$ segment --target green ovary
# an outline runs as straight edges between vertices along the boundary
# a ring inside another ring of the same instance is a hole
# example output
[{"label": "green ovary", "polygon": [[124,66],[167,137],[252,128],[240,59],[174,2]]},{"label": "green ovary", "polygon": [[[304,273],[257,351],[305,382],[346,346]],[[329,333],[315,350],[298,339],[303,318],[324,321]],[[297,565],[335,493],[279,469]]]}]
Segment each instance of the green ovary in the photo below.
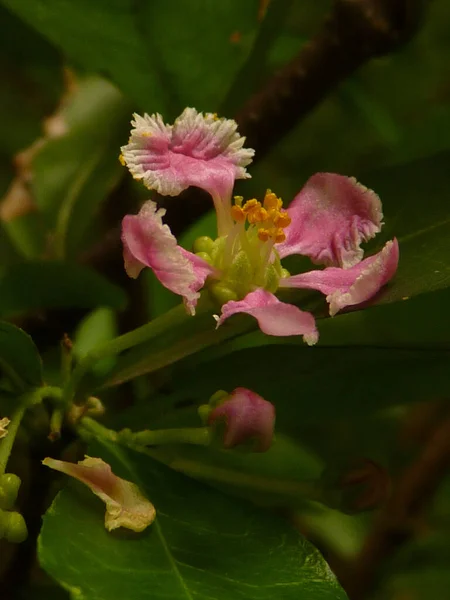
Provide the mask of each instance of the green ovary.
[{"label": "green ovary", "polygon": [[221,271],[220,280],[214,279],[207,280],[205,287],[207,288],[214,301],[221,306],[231,300],[239,300],[243,298],[250,292],[262,288],[272,293],[277,291],[280,278],[288,276],[288,272],[281,265],[278,254],[275,250],[275,258],[270,265],[267,258],[270,251],[265,242],[261,242],[257,237],[251,235],[252,230],[242,230],[239,236],[232,240],[225,237],[218,238],[214,241],[210,238],[203,235],[194,242],[193,249],[196,254],[207,262]]}]

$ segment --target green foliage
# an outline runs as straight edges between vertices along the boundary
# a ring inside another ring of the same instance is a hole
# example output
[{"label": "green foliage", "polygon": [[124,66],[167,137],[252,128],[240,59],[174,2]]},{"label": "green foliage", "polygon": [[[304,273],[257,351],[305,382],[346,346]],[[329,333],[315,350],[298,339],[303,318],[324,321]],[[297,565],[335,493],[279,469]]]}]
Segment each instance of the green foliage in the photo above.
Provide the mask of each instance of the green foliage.
[{"label": "green foliage", "polygon": [[8,83],[2,87],[0,98],[0,129],[2,133],[0,143],[0,194],[4,193],[11,179],[13,170],[12,156],[32,143],[41,134],[41,120],[50,114],[58,102],[62,89],[62,60],[56,49],[20,19],[1,6],[0,11],[1,34],[0,39],[0,73],[3,81]]},{"label": "green foliage", "polygon": [[75,62],[90,70],[105,73],[142,108],[152,107],[151,111],[160,111],[173,117],[186,105],[194,105],[203,110],[215,110],[229,90],[234,78],[249,54],[258,28],[258,0],[250,0],[238,5],[232,0],[217,4],[204,0],[189,2],[177,1],[176,5],[163,1],[99,0],[74,4],[68,0],[36,1],[31,4],[25,0],[13,1],[5,0],[4,4],[62,49]]},{"label": "green foliage", "polygon": [[82,81],[66,106],[56,117],[59,126],[62,130],[60,134],[46,139],[33,158],[31,168],[33,172],[32,188],[35,200],[49,229],[54,232],[53,251],[55,258],[62,259],[78,252],[86,241],[86,231],[91,225],[101,203],[118,182],[123,170],[117,159],[120,145],[126,140],[131,111],[128,104],[118,90],[101,78],[89,78]]},{"label": "green foliage", "polygon": [[6,322],[0,322],[0,368],[2,375],[8,378],[18,391],[22,391],[28,388],[37,387],[42,384],[42,367],[39,354],[30,336],[22,330],[15,326]]},{"label": "green foliage", "polygon": [[27,263],[22,263],[5,270],[0,278],[0,315],[8,317],[32,310],[44,308],[65,308],[70,307],[91,308],[101,306],[110,306],[116,308],[122,308],[126,301],[125,296],[121,289],[109,282],[103,277],[87,267],[59,262],[34,261]]},{"label": "green foliage", "polygon": [[103,505],[78,485],[70,487],[59,494],[46,516],[39,542],[39,557],[47,571],[75,596],[91,599],[146,598],[226,598],[238,596],[245,598],[292,598],[344,600],[346,596],[319,553],[284,520],[229,498],[158,465],[148,458],[109,445],[90,447],[89,453],[102,456],[119,476],[137,482],[156,506],[158,518],[143,535],[116,535],[107,533],[102,522]]}]

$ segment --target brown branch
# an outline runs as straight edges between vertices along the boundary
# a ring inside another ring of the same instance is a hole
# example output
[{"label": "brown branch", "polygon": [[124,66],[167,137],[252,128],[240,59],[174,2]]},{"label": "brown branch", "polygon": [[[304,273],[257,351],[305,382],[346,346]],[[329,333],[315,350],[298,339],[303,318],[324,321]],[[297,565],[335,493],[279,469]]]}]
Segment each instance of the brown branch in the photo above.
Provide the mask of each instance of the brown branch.
[{"label": "brown branch", "polygon": [[[325,19],[321,29],[308,43],[304,44],[299,54],[283,67],[259,90],[252,96],[235,117],[238,123],[240,132],[247,137],[247,146],[255,149],[255,162],[261,159],[314,108],[321,103],[336,86],[372,58],[390,53],[410,39],[416,31],[421,20],[423,0],[335,0],[332,11]],[[168,210],[166,221],[177,236],[211,208],[210,197],[197,189],[190,189],[182,194],[183,202],[163,202]]]},{"label": "brown branch", "polygon": [[396,485],[388,502],[375,521],[372,531],[367,538],[359,556],[340,578],[351,600],[362,600],[368,596],[369,592],[373,592],[373,586],[380,569],[399,547],[409,540],[414,534],[414,525],[425,510],[450,466],[450,418],[446,418],[434,431],[416,461],[406,469]]},{"label": "brown branch", "polygon": [[248,145],[256,149],[256,156],[259,160],[306,115],[316,106],[340,83],[371,58],[390,53],[412,37],[420,21],[420,2],[416,0],[336,0],[330,14],[325,18],[321,31],[303,46],[299,54],[274,75],[270,81],[250,99],[237,116],[241,132],[247,136]]}]

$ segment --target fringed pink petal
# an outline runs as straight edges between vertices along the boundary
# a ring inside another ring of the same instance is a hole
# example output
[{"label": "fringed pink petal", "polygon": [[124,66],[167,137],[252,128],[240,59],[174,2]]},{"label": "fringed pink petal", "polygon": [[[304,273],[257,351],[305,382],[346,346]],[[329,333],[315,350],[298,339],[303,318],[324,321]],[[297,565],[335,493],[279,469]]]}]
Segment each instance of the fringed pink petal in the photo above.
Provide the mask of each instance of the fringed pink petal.
[{"label": "fringed pink petal", "polygon": [[160,115],[134,115],[133,127],[129,143],[121,148],[123,160],[135,178],[142,181],[149,189],[153,189],[164,195],[176,196],[189,186],[195,186],[203,189],[212,195],[218,215],[220,236],[232,223],[229,213],[232,190],[236,179],[244,179],[250,177],[245,168],[252,160],[255,151],[243,147],[245,139],[238,134],[236,121],[229,119],[219,119],[216,115],[209,113],[203,114],[192,108],[186,108],[172,126],[164,124]]},{"label": "fringed pink petal", "polygon": [[251,390],[244,388],[236,388],[227,399],[212,410],[208,419],[210,426],[220,421],[225,421],[224,448],[231,448],[251,441],[255,441],[254,451],[261,452],[267,451],[272,444],[275,421],[275,406]]},{"label": "fringed pink petal", "polygon": [[397,269],[399,257],[398,241],[395,239],[388,242],[380,252],[367,258],[356,265],[348,269],[329,267],[322,270],[315,270],[280,280],[280,287],[286,287],[318,290],[327,296],[326,300],[329,304],[330,315],[333,316],[345,307],[359,304],[368,300],[376,294],[394,275]]},{"label": "fringed pink petal", "polygon": [[306,255],[316,264],[349,268],[362,260],[363,252],[359,244],[372,238],[380,231],[382,223],[382,208],[380,199],[375,193],[358,183],[355,179],[332,173],[317,173],[310,178],[288,208],[288,212],[291,218],[291,223],[285,230],[286,240],[277,246],[280,257],[296,254]]},{"label": "fringed pink petal", "polygon": [[151,268],[161,283],[171,291],[183,297],[188,310],[194,314],[197,301],[200,295],[199,291],[203,286],[208,275],[212,275],[215,271],[207,262],[178,246],[175,238],[167,225],[163,224],[162,219],[165,213],[165,209],[158,209],[156,204],[149,200],[142,207],[138,215],[126,215],[122,222],[122,240],[124,247],[124,257],[125,269],[130,277],[136,278],[144,266]]},{"label": "fringed pink petal", "polygon": [[295,306],[281,302],[271,293],[263,289],[258,289],[246,295],[244,299],[239,301],[230,301],[223,305],[221,315],[217,322],[217,328],[228,318],[236,313],[247,313],[256,319],[261,330],[268,335],[279,336],[285,336],[302,335],[305,342],[309,345],[315,344],[318,339],[318,333],[315,324],[315,320],[312,314],[301,310]]},{"label": "fringed pink petal", "polygon": [[141,532],[154,521],[156,513],[153,505],[142,494],[137,486],[133,483],[117,477],[112,471],[110,466],[101,459],[86,456],[84,460],[75,464],[46,457],[42,462],[47,466],[77,479],[89,487],[93,493],[99,497],[106,504],[105,525],[108,532],[122,526],[137,532]]}]

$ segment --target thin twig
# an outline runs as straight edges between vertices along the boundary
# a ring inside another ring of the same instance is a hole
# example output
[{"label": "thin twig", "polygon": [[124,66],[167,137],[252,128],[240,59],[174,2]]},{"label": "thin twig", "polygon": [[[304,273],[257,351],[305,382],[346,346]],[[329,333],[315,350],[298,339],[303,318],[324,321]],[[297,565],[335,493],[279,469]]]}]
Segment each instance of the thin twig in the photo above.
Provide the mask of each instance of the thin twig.
[{"label": "thin twig", "polygon": [[368,536],[362,549],[354,564],[350,565],[341,578],[343,584],[351,600],[363,600],[373,589],[373,585],[381,566],[394,554],[396,550],[414,535],[414,525],[419,517],[425,510],[450,466],[450,418],[446,418],[434,431],[415,462],[405,470],[394,489],[389,500],[375,521],[372,531]]}]

